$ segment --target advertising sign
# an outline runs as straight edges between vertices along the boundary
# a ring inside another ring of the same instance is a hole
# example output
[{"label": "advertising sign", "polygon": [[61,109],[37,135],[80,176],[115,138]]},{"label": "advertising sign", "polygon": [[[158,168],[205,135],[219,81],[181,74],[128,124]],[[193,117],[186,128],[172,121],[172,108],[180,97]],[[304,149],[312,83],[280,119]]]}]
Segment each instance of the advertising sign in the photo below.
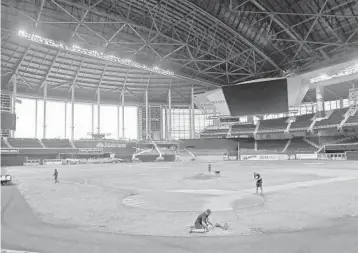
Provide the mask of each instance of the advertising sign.
[{"label": "advertising sign", "polygon": [[98,148],[80,148],[79,151],[80,154],[94,154],[103,153],[103,148],[102,148],[96,147]]},{"label": "advertising sign", "polygon": [[8,149],[1,149],[1,154],[17,154],[19,153],[19,149],[10,148]]},{"label": "advertising sign", "polygon": [[242,155],[240,156],[240,160],[256,160],[254,161],[263,160],[269,161],[269,160],[273,161],[278,160],[289,160],[289,156],[284,154],[278,154],[272,155],[274,154],[267,154],[263,155]]},{"label": "advertising sign", "polygon": [[299,160],[317,160],[318,158],[318,154],[296,154],[296,159]]}]

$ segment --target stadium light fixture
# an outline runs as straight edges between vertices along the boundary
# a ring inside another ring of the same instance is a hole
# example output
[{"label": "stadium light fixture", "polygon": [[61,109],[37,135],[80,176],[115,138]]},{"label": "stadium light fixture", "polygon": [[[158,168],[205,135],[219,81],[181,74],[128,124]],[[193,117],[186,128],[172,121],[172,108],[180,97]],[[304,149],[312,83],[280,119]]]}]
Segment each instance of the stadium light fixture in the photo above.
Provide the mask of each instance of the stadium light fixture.
[{"label": "stadium light fixture", "polygon": [[354,64],[354,65],[349,66],[338,72],[330,75],[326,74],[310,79],[310,83],[316,83],[333,79],[335,79],[352,75],[358,73],[358,64]]},{"label": "stadium light fixture", "polygon": [[49,46],[72,52],[86,55],[104,60],[122,64],[131,67],[133,67],[160,74],[167,76],[174,76],[174,72],[156,67],[150,67],[128,59],[123,59],[113,55],[107,55],[103,53],[100,53],[94,50],[90,50],[82,48],[77,45],[68,46],[50,39],[42,37],[32,33],[28,33],[22,30],[18,30],[18,35],[30,41],[48,46]]}]

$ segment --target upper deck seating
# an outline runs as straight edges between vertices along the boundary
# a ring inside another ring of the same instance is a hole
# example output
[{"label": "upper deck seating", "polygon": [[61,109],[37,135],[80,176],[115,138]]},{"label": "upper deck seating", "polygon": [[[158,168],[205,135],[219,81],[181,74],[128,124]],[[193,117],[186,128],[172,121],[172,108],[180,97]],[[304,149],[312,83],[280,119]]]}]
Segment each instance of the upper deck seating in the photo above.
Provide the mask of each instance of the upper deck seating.
[{"label": "upper deck seating", "polygon": [[238,125],[233,125],[232,128],[232,133],[253,133],[255,131],[256,127],[255,125],[251,124],[236,124]]},{"label": "upper deck seating", "polygon": [[30,138],[8,138],[8,143],[14,148],[43,148],[39,142],[38,139]]},{"label": "upper deck seating", "polygon": [[306,114],[308,115],[304,115],[296,116],[295,122],[292,122],[290,127],[290,131],[295,131],[296,129],[298,130],[307,129],[312,123],[312,119],[314,116],[314,114]]},{"label": "upper deck seating", "polygon": [[344,118],[345,113],[347,112],[348,108],[344,108],[340,109],[335,109],[329,117],[329,118],[318,121],[315,123],[314,128],[327,128],[336,127],[341,123]]},{"label": "upper deck seating", "polygon": [[303,138],[293,138],[291,141],[291,142],[286,151],[289,152],[313,152],[318,151],[316,150],[318,149],[304,141]]},{"label": "upper deck seating", "polygon": [[279,131],[283,131],[286,129],[288,122],[287,124],[288,117],[284,117],[284,118],[273,119],[263,120],[260,121],[259,132],[266,131],[275,131],[275,130]]},{"label": "upper deck seating", "polygon": [[67,139],[42,139],[42,143],[48,148],[72,148],[72,147],[69,140]]}]

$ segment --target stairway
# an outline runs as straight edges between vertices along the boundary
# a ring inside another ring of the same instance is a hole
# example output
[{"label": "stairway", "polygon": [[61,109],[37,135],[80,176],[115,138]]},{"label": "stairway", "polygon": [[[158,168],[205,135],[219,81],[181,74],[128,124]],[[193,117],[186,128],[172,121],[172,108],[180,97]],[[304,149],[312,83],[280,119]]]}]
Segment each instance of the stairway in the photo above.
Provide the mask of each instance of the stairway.
[{"label": "stairway", "polygon": [[290,145],[291,143],[291,139],[289,139],[287,143],[282,152],[286,152],[286,151]]},{"label": "stairway", "polygon": [[304,141],[310,145],[318,149],[322,148],[317,144],[311,141],[306,138],[303,138]]},{"label": "stairway", "polygon": [[7,138],[5,138],[4,136],[3,141],[8,147],[8,148],[12,148],[12,147],[8,141]]},{"label": "stairway", "polygon": [[350,107],[347,111],[344,116],[344,118],[339,125],[338,130],[339,128],[339,130],[343,128],[343,127],[346,122],[350,117],[355,115],[356,112],[357,114],[358,106],[357,107],[351,106],[353,107]]},{"label": "stairway", "polygon": [[294,121],[294,118],[296,117],[290,117],[289,120],[288,124],[284,132],[285,133],[289,133],[289,132],[291,125]]},{"label": "stairway", "polygon": [[76,148],[72,140],[69,140],[69,144],[70,142],[71,147],[75,149]]},{"label": "stairway", "polygon": [[41,148],[48,148],[43,144],[42,140],[38,139],[38,143],[43,147]]}]

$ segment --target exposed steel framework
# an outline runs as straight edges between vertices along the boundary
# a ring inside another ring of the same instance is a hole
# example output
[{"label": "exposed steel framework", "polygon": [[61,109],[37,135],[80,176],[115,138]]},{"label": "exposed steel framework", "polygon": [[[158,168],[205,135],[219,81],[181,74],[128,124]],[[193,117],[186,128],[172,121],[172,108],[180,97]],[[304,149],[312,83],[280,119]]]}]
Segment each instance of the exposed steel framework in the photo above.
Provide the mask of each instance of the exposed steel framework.
[{"label": "exposed steel framework", "polygon": [[[129,103],[143,103],[147,91],[149,103],[166,103],[168,90],[171,90],[172,104],[190,104],[192,86],[196,94],[228,84],[233,84],[255,78],[279,76],[312,70],[328,62],[340,61],[348,56],[353,57],[358,48],[358,2],[353,0],[215,0],[26,0],[19,1],[2,0],[1,42],[2,88],[5,89],[12,85],[10,81],[15,75],[18,79],[17,92],[43,96],[43,87],[47,87],[46,97],[69,98],[71,89],[76,89],[76,100],[94,100],[101,91],[101,101],[118,102],[124,93],[124,100]],[[173,71],[176,75],[168,76],[61,50],[31,42],[16,35],[19,29],[71,45],[75,44],[82,47],[127,58],[151,66],[156,66]]]}]

